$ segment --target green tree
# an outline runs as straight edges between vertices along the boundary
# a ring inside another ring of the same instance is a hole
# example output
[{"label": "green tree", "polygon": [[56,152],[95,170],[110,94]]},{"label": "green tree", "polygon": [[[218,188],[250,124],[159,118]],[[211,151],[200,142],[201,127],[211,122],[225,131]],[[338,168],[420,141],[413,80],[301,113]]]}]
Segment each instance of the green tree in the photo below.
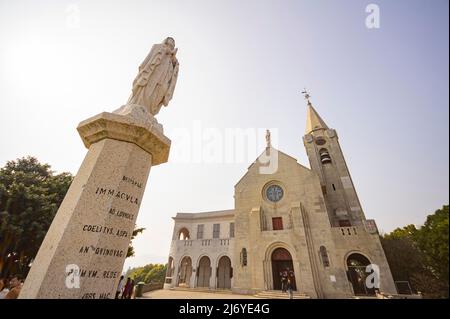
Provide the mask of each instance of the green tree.
[{"label": "green tree", "polygon": [[147,264],[147,265],[130,269],[126,274],[125,277],[129,277],[133,279],[136,283],[140,282],[151,283],[164,283],[167,267],[167,263],[166,265],[160,264]]},{"label": "green tree", "polygon": [[422,292],[426,298],[448,298],[448,263],[449,259],[448,246],[448,221],[449,217],[448,206],[443,206],[443,208],[428,216],[425,223],[422,227],[417,228],[413,225],[409,225],[402,228],[397,228],[392,232],[381,237],[381,241],[395,281],[409,281],[414,290]]},{"label": "green tree", "polygon": [[388,239],[401,239],[408,238],[412,240],[413,240],[418,231],[415,225],[411,224],[401,228],[397,228],[389,234],[385,235],[384,237]]},{"label": "green tree", "polygon": [[149,270],[144,279],[145,283],[163,283],[165,279],[167,269],[167,265],[158,264],[153,266],[153,268]]},{"label": "green tree", "polygon": [[415,235],[415,241],[418,247],[425,255],[427,265],[433,273],[439,280],[448,284],[449,276],[449,206],[447,205],[441,209],[437,210],[434,214],[427,216],[427,219],[425,223]]},{"label": "green tree", "polygon": [[73,179],[71,173],[63,173],[55,175],[48,164],[40,164],[35,157],[26,157],[13,161],[8,161],[4,167],[0,169],[0,273],[5,276],[14,272],[25,274],[28,272],[30,262],[33,260],[58,209]]},{"label": "green tree", "polygon": [[414,245],[414,243],[411,238],[385,235],[385,236],[381,238],[381,242],[392,273],[396,281],[411,281],[412,275],[423,270],[423,257],[421,253]]}]

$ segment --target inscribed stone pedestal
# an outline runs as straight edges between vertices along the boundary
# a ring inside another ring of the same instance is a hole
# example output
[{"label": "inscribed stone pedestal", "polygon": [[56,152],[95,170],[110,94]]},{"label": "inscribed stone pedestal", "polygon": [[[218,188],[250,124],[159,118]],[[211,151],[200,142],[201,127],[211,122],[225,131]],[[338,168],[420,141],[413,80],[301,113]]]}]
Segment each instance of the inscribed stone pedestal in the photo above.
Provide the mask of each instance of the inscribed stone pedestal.
[{"label": "inscribed stone pedestal", "polygon": [[[134,226],[146,185],[151,166],[167,161],[170,142],[157,128],[138,124],[130,116],[107,113],[103,113],[79,124],[78,130],[89,150],[66,196],[59,209],[35,260],[22,291],[20,298],[113,298],[123,265]],[[79,288],[77,288],[77,276],[79,280]]]}]

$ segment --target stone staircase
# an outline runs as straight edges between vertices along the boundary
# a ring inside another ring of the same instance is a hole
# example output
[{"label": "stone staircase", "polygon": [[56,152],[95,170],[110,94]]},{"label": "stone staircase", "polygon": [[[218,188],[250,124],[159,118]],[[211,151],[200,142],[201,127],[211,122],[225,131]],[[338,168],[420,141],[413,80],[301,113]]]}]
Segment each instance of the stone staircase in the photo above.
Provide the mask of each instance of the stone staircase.
[{"label": "stone staircase", "polygon": [[375,296],[351,296],[350,299],[382,299]]},{"label": "stone staircase", "polygon": [[352,296],[352,299],[421,299],[423,298],[422,295],[416,294],[407,295],[395,294],[387,294],[381,293],[375,296]]},{"label": "stone staircase", "polygon": [[206,287],[197,287],[193,288],[183,287],[173,287],[175,288],[170,288],[170,290],[180,291],[193,292],[213,293],[218,294],[230,294],[232,293],[231,290],[227,289],[210,289]]},{"label": "stone staircase", "polygon": [[[279,290],[269,290],[265,291],[261,291],[254,295],[255,297],[263,299],[289,299],[289,296],[287,292],[283,292]],[[294,291],[293,294],[293,299],[309,299],[311,298],[307,294]]]}]

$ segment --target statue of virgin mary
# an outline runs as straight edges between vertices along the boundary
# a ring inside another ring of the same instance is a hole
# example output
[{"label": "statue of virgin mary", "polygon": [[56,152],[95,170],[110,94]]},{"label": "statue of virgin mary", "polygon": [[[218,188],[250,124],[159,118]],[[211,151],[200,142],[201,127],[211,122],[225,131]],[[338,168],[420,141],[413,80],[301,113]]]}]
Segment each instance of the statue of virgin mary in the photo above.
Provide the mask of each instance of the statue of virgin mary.
[{"label": "statue of virgin mary", "polygon": [[143,62],[139,67],[139,72],[133,82],[132,93],[127,104],[133,104],[142,106],[146,108],[148,112],[154,115],[158,114],[162,105],[167,106],[173,95],[178,75],[179,65],[176,55],[177,51],[175,47],[175,40],[169,36],[160,44],[153,45],[151,50]]}]

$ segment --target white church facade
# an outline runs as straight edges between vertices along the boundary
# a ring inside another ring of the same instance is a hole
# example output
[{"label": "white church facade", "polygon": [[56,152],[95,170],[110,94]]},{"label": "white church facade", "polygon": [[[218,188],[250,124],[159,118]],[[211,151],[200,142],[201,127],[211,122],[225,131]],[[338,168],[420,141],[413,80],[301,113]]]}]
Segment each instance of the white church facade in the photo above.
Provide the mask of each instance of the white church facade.
[{"label": "white church facade", "polygon": [[379,237],[375,222],[365,217],[339,143],[337,132],[327,126],[308,100],[307,127],[303,140],[310,163],[309,169],[290,156],[275,149],[269,144],[261,156],[276,155],[278,169],[270,174],[260,174],[264,161],[257,160],[250,165],[247,172],[235,186],[235,208],[230,210],[196,213],[179,213],[173,218],[175,223],[169,257],[165,288],[185,287],[189,288],[228,289],[237,293],[251,294],[281,289],[281,272],[289,268],[293,276],[293,286],[297,292],[313,298],[347,298],[357,295],[374,295],[376,289],[387,294],[396,294],[396,288]]}]

